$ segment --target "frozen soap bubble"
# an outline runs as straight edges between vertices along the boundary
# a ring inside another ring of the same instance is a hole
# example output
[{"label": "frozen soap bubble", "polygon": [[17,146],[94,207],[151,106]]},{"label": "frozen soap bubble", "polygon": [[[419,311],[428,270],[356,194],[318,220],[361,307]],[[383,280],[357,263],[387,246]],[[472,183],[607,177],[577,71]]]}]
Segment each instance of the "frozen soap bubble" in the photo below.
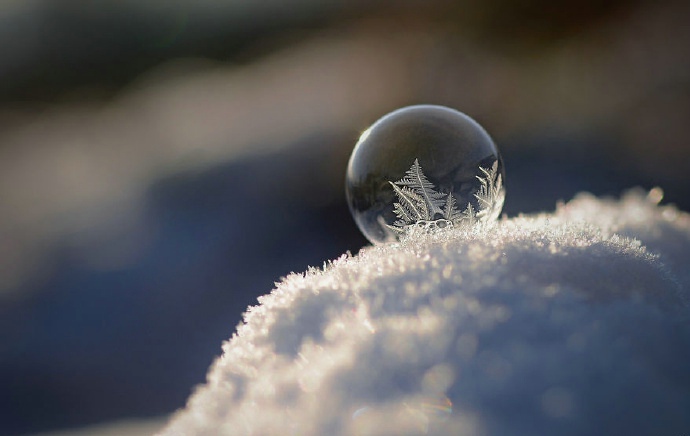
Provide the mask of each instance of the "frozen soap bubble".
[{"label": "frozen soap bubble", "polygon": [[361,135],[350,158],[346,176],[346,193],[350,209],[359,228],[372,243],[379,243],[398,240],[402,236],[413,231],[431,232],[454,227],[491,223],[500,215],[505,196],[503,185],[504,173],[502,160],[497,148],[488,134],[479,124],[465,114],[447,107],[430,105],[418,105],[398,109],[379,119]]}]

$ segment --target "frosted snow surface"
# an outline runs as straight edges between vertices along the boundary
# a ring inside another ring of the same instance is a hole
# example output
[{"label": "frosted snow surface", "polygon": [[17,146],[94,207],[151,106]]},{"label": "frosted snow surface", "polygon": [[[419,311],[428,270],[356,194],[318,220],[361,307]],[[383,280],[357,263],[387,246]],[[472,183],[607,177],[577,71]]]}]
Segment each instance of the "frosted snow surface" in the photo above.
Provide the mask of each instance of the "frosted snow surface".
[{"label": "frosted snow surface", "polygon": [[690,286],[690,216],[670,206],[658,206],[660,189],[648,192],[632,191],[619,200],[602,200],[583,194],[551,213],[501,220],[495,227],[418,236],[397,244],[368,247],[355,256],[344,256],[321,269],[290,275],[248,312],[208,374],[208,383],[198,389],[161,435],[566,435],[690,435],[690,327],[688,301]]}]

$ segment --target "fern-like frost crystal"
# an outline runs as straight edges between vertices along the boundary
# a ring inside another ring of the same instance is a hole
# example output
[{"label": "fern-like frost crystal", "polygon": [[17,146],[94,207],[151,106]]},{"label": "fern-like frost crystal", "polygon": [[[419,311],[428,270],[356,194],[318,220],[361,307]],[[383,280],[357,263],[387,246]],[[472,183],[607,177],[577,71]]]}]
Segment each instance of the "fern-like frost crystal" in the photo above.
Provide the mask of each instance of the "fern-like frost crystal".
[{"label": "fern-like frost crystal", "polygon": [[350,209],[357,224],[367,238],[375,243],[397,240],[416,231],[428,232],[473,225],[483,225],[495,221],[501,212],[505,196],[502,160],[496,146],[483,128],[468,116],[452,109],[440,106],[421,105],[403,108],[384,116],[363,133],[351,156],[346,177],[346,191]]},{"label": "fern-like frost crystal", "polygon": [[468,202],[462,211],[458,209],[456,199],[451,191],[446,194],[436,191],[434,186],[424,174],[417,158],[412,165],[404,178],[395,182],[389,182],[396,194],[398,201],[394,203],[394,213],[398,219],[392,225],[386,224],[387,228],[394,232],[403,234],[418,229],[433,231],[465,225],[473,225],[479,223],[490,223],[497,219],[500,214],[505,197],[502,185],[502,177],[498,170],[498,160],[488,169],[480,167],[481,175],[475,176],[480,184],[479,190],[473,195],[477,201],[476,211],[472,202]]}]

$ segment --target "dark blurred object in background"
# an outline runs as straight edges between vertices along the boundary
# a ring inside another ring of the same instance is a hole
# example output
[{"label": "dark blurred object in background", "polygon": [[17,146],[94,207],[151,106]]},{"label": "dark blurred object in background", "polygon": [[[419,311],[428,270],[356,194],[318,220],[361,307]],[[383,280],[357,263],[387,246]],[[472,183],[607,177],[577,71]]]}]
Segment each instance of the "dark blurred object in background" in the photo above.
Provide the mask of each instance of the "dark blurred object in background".
[{"label": "dark blurred object in background", "polygon": [[347,2],[300,0],[255,3],[232,1],[4,1],[0,1],[0,388],[0,434],[9,435],[80,426],[126,418],[160,416],[180,408],[241,318],[241,312],[283,275],[315,266],[365,244],[346,208],[342,185],[346,162],[360,132],[381,115],[409,103],[444,104],[470,114],[490,132],[504,155],[507,180],[506,214],[544,210],[584,189],[598,195],[615,195],[632,186],[665,188],[666,200],[690,210],[690,186],[687,182],[690,135],[690,6],[684,2],[554,2],[405,1]]}]

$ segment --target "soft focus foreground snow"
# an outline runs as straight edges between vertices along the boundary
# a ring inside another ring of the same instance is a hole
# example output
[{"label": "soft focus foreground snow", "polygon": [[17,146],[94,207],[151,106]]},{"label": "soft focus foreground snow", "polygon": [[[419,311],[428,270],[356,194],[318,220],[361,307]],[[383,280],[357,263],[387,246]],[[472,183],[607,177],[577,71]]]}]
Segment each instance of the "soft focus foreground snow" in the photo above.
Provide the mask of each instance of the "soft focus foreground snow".
[{"label": "soft focus foreground snow", "polygon": [[690,216],[670,206],[657,206],[661,191],[631,191],[618,202],[581,195],[552,213],[504,220],[491,229],[448,232],[365,249],[356,256],[344,256],[322,269],[289,276],[249,311],[209,373],[207,384],[199,388],[162,435],[392,435],[415,434],[463,435],[690,434],[690,326],[687,300],[690,287]]}]

